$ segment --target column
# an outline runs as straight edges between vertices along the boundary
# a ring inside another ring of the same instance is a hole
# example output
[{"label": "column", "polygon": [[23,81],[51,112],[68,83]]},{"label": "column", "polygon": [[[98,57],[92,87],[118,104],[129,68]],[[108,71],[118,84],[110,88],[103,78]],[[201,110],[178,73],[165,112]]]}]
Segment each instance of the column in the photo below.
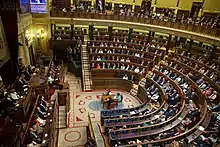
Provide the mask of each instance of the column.
[{"label": "column", "polygon": [[199,45],[197,45],[201,48],[203,44],[203,42],[199,42]]},{"label": "column", "polygon": [[54,36],[54,28],[53,30],[54,24],[51,23],[51,28],[50,26],[51,34],[51,38],[55,37]]},{"label": "column", "polygon": [[187,52],[188,53],[191,51],[193,43],[193,40],[191,39],[188,47]]},{"label": "column", "polygon": [[178,38],[180,37],[176,36],[175,35],[175,39],[174,46],[176,47],[178,42]]},{"label": "column", "polygon": [[113,28],[110,24],[108,27],[108,28],[109,41],[112,41],[113,40],[112,33]]},{"label": "column", "polygon": [[75,25],[71,24],[71,39],[73,39],[74,33],[74,26]]},{"label": "column", "polygon": [[89,26],[89,38],[90,40],[94,40],[93,32],[94,28],[94,26],[95,25],[91,24]]},{"label": "column", "polygon": [[135,10],[135,0],[133,0],[132,11],[133,13]]},{"label": "column", "polygon": [[129,43],[131,41],[133,32],[133,28],[129,28],[128,41]]},{"label": "column", "polygon": [[155,36],[155,32],[151,32],[151,36],[154,37]]},{"label": "column", "polygon": [[149,31],[148,38],[148,42],[151,42],[151,37],[152,33],[153,32]]},{"label": "column", "polygon": [[178,9],[180,0],[177,0],[177,2],[176,7],[174,13],[176,17],[177,15],[178,11],[179,7]]},{"label": "column", "polygon": [[202,0],[202,6],[200,10],[197,18],[200,18],[202,15],[204,7],[205,0]]},{"label": "column", "polygon": [[27,65],[30,65],[30,58],[28,46],[28,41],[26,41],[25,33],[23,32],[26,30],[24,30],[21,35],[22,35],[22,41],[24,53],[25,61],[24,59],[25,63],[23,64]]},{"label": "column", "polygon": [[92,3],[91,5],[94,9],[94,1],[96,0],[92,0]]},{"label": "column", "polygon": [[168,54],[169,53],[170,45],[172,37],[172,35],[169,35],[169,36],[166,48],[166,54]]},{"label": "column", "polygon": [[213,58],[215,53],[217,49],[217,46],[215,45],[213,45],[213,48],[210,54],[209,58],[212,59]]},{"label": "column", "polygon": [[156,11],[157,0],[154,1],[153,9],[153,13],[157,12]]},{"label": "column", "polygon": [[114,12],[114,0],[112,0],[112,9]]}]

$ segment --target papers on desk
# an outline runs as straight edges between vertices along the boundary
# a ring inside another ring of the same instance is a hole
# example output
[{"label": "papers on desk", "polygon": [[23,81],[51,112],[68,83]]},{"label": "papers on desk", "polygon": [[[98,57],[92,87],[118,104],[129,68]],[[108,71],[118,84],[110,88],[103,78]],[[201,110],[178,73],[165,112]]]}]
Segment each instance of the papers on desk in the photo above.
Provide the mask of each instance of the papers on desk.
[{"label": "papers on desk", "polygon": [[205,128],[201,126],[198,126],[197,129],[201,131],[205,131]]},{"label": "papers on desk", "polygon": [[160,118],[160,115],[155,115],[156,120],[157,119]]},{"label": "papers on desk", "polygon": [[133,111],[131,111],[130,114],[132,115],[137,114]]},{"label": "papers on desk", "polygon": [[178,120],[182,121],[183,119],[184,118],[180,116],[178,119]]}]

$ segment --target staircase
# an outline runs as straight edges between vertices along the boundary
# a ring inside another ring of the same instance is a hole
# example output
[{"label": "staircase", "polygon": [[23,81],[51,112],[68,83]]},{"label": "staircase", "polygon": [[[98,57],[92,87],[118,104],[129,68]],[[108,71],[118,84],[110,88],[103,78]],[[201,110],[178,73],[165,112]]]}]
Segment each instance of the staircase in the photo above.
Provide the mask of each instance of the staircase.
[{"label": "staircase", "polygon": [[139,83],[139,84],[141,87],[145,87],[146,81],[146,79],[144,77]]},{"label": "staircase", "polygon": [[66,110],[66,106],[59,106],[59,115],[58,119],[59,117],[58,126],[59,130],[61,128],[66,128],[67,126],[67,122],[66,124],[67,120],[67,115]]},{"label": "staircase", "polygon": [[131,89],[130,94],[133,96],[137,96],[138,89],[138,85],[137,84],[133,84],[133,88]]},{"label": "staircase", "polygon": [[86,91],[90,91],[92,90],[91,85],[92,87],[90,68],[89,58],[87,50],[87,40],[88,36],[86,35],[84,35],[84,44],[82,46],[81,52],[82,68],[83,84],[83,90]]}]

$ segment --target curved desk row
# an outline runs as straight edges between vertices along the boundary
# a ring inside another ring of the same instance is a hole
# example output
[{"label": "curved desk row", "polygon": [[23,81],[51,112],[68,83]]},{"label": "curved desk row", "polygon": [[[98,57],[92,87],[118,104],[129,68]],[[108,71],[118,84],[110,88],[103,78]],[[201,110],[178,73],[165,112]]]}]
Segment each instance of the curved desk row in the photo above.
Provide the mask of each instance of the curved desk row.
[{"label": "curved desk row", "polygon": [[[95,89],[121,89],[119,90],[130,92],[130,89],[131,91],[133,85],[130,81],[122,79],[114,78],[93,78],[92,81],[94,90]],[[113,117],[117,117],[121,115],[130,115],[130,112],[135,111],[139,112],[138,113],[142,111],[142,109],[145,109],[145,106],[147,102],[145,98],[145,100],[141,105],[133,108],[118,109],[114,110],[105,110],[101,111],[101,119],[106,118]],[[123,86],[123,87],[121,86],[122,84]]]},{"label": "curved desk row", "polygon": [[[167,98],[167,96],[160,86],[155,82],[152,79],[148,78],[147,77],[146,82],[147,82],[155,84],[158,89],[160,89],[162,94],[160,100],[159,99],[160,104],[159,108],[156,109],[147,114],[145,114],[137,116],[131,116],[122,118],[118,118],[106,119],[105,118],[103,126],[106,128],[113,127],[117,127],[125,125],[135,125],[146,122],[146,121],[150,121],[150,118],[153,117],[153,119],[156,119],[156,117],[154,117],[164,106],[166,102]],[[140,86],[139,86],[138,90],[137,97],[143,101],[149,101],[148,94],[147,96],[146,89]]]},{"label": "curved desk row", "polygon": [[[134,79],[130,79],[135,83],[138,84],[140,80],[140,79],[144,77],[144,75],[142,75],[133,71],[128,70],[112,69],[91,69],[91,74],[92,80],[96,78],[96,79],[98,78],[102,79],[100,78],[114,78],[119,79],[119,78],[123,79],[122,78],[126,73],[127,75],[132,77],[132,75]],[[101,86],[103,85],[94,84],[93,82],[93,89],[102,88],[103,89],[104,88],[109,86],[106,85],[105,87],[101,88],[103,87]]]},{"label": "curved desk row", "polygon": [[[157,144],[155,143],[163,144],[163,142],[169,142],[173,140],[178,138],[180,139],[186,137],[187,137],[188,134],[193,133],[191,132],[195,130],[196,129],[197,131],[197,127],[200,125],[201,125],[202,122],[207,122],[206,120],[207,106],[205,101],[204,100],[203,98],[203,114],[204,114],[201,119],[194,127],[183,133],[176,136],[175,136],[168,138],[160,140],[152,141],[148,142],[144,142],[140,143],[142,145],[151,143],[152,144]],[[180,124],[180,120],[176,120],[175,122],[176,126],[179,122]],[[138,144],[133,144],[131,145],[123,145],[127,147],[129,146],[133,146]],[[141,135],[140,132],[135,132],[133,133]],[[156,131],[152,131],[148,134],[150,135]],[[158,129],[158,132],[163,132],[163,131]],[[167,127],[166,130],[169,130]],[[144,134],[146,135],[146,131]],[[193,136],[189,136],[189,138],[191,137]],[[130,135],[129,137],[131,137]],[[201,95],[201,92],[200,93]],[[163,128],[164,130],[164,127]]]},{"label": "curved desk row", "polygon": [[[165,55],[165,50],[162,50],[155,47],[152,47],[147,44],[148,42],[146,44],[142,44],[126,42],[122,42],[106,41],[91,41],[87,43],[87,46],[90,47],[96,47],[100,48],[98,47],[105,49],[105,48],[109,49],[113,48],[112,49],[116,48],[115,49],[123,49],[123,45],[124,47],[126,44],[127,48],[132,49],[134,49],[130,51],[143,51],[143,52],[140,53],[144,53],[149,52],[149,54],[153,53],[154,55],[156,51],[157,53],[155,54]],[[100,46],[101,44],[102,42],[104,46],[102,47]],[[122,48],[119,47],[120,44],[122,47]],[[107,44],[108,46],[105,45]],[[110,46],[112,45],[113,47]],[[145,50],[145,52],[144,51]]]},{"label": "curved desk row", "polygon": [[[177,91],[181,92],[180,94],[181,96],[181,100],[183,103],[181,110],[180,109],[179,113],[175,114],[175,116],[168,120],[164,122],[162,122],[158,124],[142,127],[133,128],[117,130],[116,131],[112,131],[110,132],[110,136],[111,140],[118,140],[132,138],[136,137],[135,138],[147,135],[152,135],[160,133],[177,125],[180,121],[177,118],[180,114],[183,119],[188,112],[187,109],[184,109],[184,105],[185,103],[183,94],[180,88],[176,83],[161,73],[156,71],[153,71],[157,74],[161,76],[163,75],[166,79],[168,79],[175,88],[177,88]],[[116,133],[120,133],[120,135],[119,136],[115,136]],[[172,125],[168,125],[171,121],[172,123]],[[176,121],[173,120],[176,119],[177,119]],[[160,127],[164,126],[163,127],[163,128]],[[126,134],[123,133],[127,132],[126,133]],[[173,123],[172,121],[174,121]]]},{"label": "curved desk row", "polygon": [[214,89],[218,92],[220,92],[220,86],[218,85],[214,82],[208,77],[205,75],[201,73],[195,69],[183,63],[176,60],[172,59],[168,57],[167,56],[166,60],[171,61],[177,64],[179,64],[180,67],[184,67],[195,74],[199,75],[200,77],[204,77],[204,80],[208,82],[212,87]]},{"label": "curved desk row", "polygon": [[219,78],[220,76],[220,71],[217,70],[209,66],[208,65],[198,61],[199,60],[196,60],[192,58],[190,58],[180,54],[173,54],[177,57],[182,58],[197,64],[207,69],[211,70],[211,71],[216,73],[218,76]]},{"label": "curved desk row", "polygon": [[[182,73],[175,69],[171,67],[167,66],[163,64],[159,64],[163,67],[162,68],[166,69],[170,71],[173,71],[179,75],[180,75],[186,78],[187,82],[191,83],[190,84],[195,90],[197,94],[198,95],[196,100],[195,101],[196,105],[198,105],[198,104],[202,106],[202,109],[204,106],[204,104],[206,104],[204,95],[195,82]],[[203,116],[203,122],[198,126],[203,126],[201,127],[206,128],[208,125],[210,121],[211,117],[211,113],[209,111],[208,113],[204,113]],[[196,128],[197,130],[192,134],[187,137],[188,138],[190,142],[201,134],[202,134],[202,131],[197,128]],[[203,113],[204,112],[207,112],[207,110],[203,109]],[[206,107],[207,109],[207,106]]]}]

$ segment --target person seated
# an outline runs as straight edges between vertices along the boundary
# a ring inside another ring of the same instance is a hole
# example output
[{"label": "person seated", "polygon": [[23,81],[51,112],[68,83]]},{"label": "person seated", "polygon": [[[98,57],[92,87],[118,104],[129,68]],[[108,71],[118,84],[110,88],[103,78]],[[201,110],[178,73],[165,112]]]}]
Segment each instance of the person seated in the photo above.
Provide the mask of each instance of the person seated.
[{"label": "person seated", "polygon": [[101,59],[99,55],[96,60],[99,61],[101,61]]},{"label": "person seated", "polygon": [[102,47],[104,47],[104,45],[102,41],[100,45]]},{"label": "person seated", "polygon": [[97,52],[99,53],[103,53],[103,50],[101,49]]},{"label": "person seated", "polygon": [[28,82],[23,78],[26,76],[22,75],[19,77],[18,84],[21,88],[22,86],[22,88],[25,93],[28,89],[28,84],[27,86]]},{"label": "person seated", "polygon": [[115,69],[117,68],[115,63],[114,62],[112,68]]},{"label": "person seated", "polygon": [[123,77],[123,79],[128,80],[128,77],[126,73]]},{"label": "person seated", "polygon": [[57,40],[62,40],[61,36],[59,36],[58,35]]},{"label": "person seated", "polygon": [[38,144],[41,143],[41,138],[40,140],[41,136],[38,135],[36,131],[37,130],[32,129],[34,128],[29,128],[29,137],[32,142],[34,142],[34,144]]},{"label": "person seated", "polygon": [[47,118],[46,112],[41,111],[40,107],[37,107],[37,114],[38,118],[42,119],[40,120],[45,120],[46,116]]},{"label": "person seated", "polygon": [[122,57],[120,61],[123,62],[126,60]]},{"label": "person seated", "polygon": [[217,91],[213,91],[211,95],[207,97],[212,101],[214,101],[217,97],[218,94]]},{"label": "person seated", "polygon": [[123,64],[122,63],[121,70],[125,70],[125,65]]},{"label": "person seated", "polygon": [[53,84],[55,80],[53,74],[50,73],[49,77],[48,78],[48,82],[49,84]]},{"label": "person seated", "polygon": [[113,52],[110,50],[110,49],[106,52],[110,54]]},{"label": "person seated", "polygon": [[130,59],[128,58],[127,57],[126,62],[130,62]]},{"label": "person seated", "polygon": [[48,108],[47,110],[47,106],[45,106],[43,101],[40,101],[40,103],[39,107],[42,112],[47,112]]},{"label": "person seated", "polygon": [[106,93],[104,94],[108,95],[112,95],[112,93],[110,89],[107,89]]},{"label": "person seated", "polygon": [[102,61],[106,61],[106,57],[104,55],[101,60]]},{"label": "person seated", "polygon": [[140,70],[140,74],[146,75],[144,74],[146,74],[145,69],[146,68],[142,68],[141,72]]},{"label": "person seated", "polygon": [[100,63],[99,65],[98,63],[96,69],[101,69]]},{"label": "person seated", "polygon": [[135,53],[136,58],[137,57],[140,57],[140,54],[139,53]]},{"label": "person seated", "polygon": [[201,84],[204,82],[204,77],[202,77],[196,81],[196,84],[200,85]]},{"label": "person seated", "polygon": [[139,73],[140,71],[139,67],[137,67],[134,71],[134,72]]},{"label": "person seated", "polygon": [[33,131],[37,131],[35,132],[41,136],[42,134],[43,136],[44,128],[40,126],[37,122],[37,121],[34,120],[33,122],[33,126],[31,127],[35,130]]},{"label": "person seated", "polygon": [[127,48],[126,43],[123,47],[123,48]]},{"label": "person seated", "polygon": [[8,96],[9,96],[12,100],[17,101],[21,98],[23,98],[23,96],[18,95],[16,91],[14,90],[16,89],[11,89]]},{"label": "person seated", "polygon": [[189,100],[189,102],[187,106],[189,109],[190,110],[194,110],[196,107],[195,102],[194,104],[193,100]]}]

